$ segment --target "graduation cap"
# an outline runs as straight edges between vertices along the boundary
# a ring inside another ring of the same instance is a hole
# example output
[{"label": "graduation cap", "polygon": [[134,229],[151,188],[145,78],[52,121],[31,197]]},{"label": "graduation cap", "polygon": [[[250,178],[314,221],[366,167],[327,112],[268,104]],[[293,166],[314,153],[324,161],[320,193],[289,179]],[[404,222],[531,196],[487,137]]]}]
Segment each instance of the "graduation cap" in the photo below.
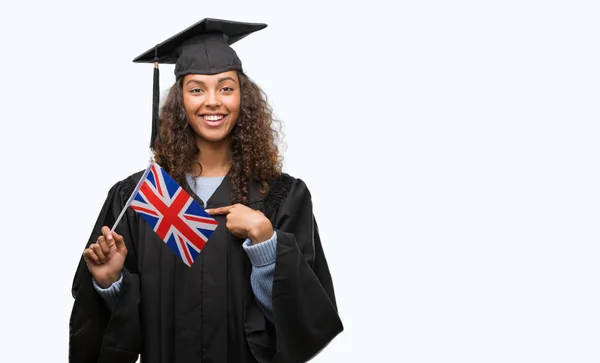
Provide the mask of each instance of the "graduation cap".
[{"label": "graduation cap", "polygon": [[153,148],[154,140],[158,136],[159,124],[159,74],[158,67],[159,63],[168,64],[175,64],[175,74],[176,78],[191,74],[200,74],[211,75],[233,70],[243,71],[242,63],[236,53],[230,46],[240,40],[254,32],[264,29],[268,25],[260,23],[251,23],[209,18],[205,18],[147,51],[134,59],[133,63],[154,63],[152,130],[150,148]]}]

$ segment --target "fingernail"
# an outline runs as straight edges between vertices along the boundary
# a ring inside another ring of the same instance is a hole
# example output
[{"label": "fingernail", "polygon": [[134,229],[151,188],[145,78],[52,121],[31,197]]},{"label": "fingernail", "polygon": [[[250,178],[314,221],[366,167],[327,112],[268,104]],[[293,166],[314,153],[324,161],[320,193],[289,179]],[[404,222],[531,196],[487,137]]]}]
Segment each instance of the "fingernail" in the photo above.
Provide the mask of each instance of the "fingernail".
[{"label": "fingernail", "polygon": [[113,236],[112,238],[112,234],[108,234],[107,238],[109,241],[112,240]]}]

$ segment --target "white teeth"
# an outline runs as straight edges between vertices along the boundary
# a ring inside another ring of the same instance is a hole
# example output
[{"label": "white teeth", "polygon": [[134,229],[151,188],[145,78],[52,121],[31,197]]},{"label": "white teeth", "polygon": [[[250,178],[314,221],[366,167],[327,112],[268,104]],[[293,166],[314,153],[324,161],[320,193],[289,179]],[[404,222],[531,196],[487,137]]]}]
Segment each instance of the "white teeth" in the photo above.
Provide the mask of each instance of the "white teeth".
[{"label": "white teeth", "polygon": [[204,115],[203,118],[208,121],[216,121],[220,120],[225,116],[221,115]]}]

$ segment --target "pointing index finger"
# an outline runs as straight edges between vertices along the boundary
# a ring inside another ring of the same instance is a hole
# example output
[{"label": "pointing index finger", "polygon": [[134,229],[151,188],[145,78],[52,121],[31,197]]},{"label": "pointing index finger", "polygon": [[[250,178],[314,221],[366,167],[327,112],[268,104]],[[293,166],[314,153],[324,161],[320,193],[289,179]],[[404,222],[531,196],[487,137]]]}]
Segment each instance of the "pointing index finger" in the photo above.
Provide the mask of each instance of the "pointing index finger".
[{"label": "pointing index finger", "polygon": [[234,206],[226,206],[224,207],[208,209],[204,210],[210,215],[221,215],[229,213],[230,209]]}]

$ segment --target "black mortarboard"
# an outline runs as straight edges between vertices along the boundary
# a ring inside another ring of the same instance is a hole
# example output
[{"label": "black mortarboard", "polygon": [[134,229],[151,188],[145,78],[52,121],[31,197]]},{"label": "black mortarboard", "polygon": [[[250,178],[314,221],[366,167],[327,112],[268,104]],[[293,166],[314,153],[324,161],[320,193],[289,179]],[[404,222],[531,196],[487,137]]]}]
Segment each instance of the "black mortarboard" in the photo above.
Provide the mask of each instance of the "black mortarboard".
[{"label": "black mortarboard", "polygon": [[161,43],[134,59],[134,63],[154,63],[153,112],[151,143],[149,147],[153,148],[154,141],[158,134],[159,119],[158,115],[159,93],[159,82],[158,63],[175,64],[175,74],[176,78],[191,74],[216,74],[232,70],[242,71],[242,63],[235,51],[229,46],[254,32],[264,29],[268,25],[260,23],[250,23],[216,19],[206,18]]}]

